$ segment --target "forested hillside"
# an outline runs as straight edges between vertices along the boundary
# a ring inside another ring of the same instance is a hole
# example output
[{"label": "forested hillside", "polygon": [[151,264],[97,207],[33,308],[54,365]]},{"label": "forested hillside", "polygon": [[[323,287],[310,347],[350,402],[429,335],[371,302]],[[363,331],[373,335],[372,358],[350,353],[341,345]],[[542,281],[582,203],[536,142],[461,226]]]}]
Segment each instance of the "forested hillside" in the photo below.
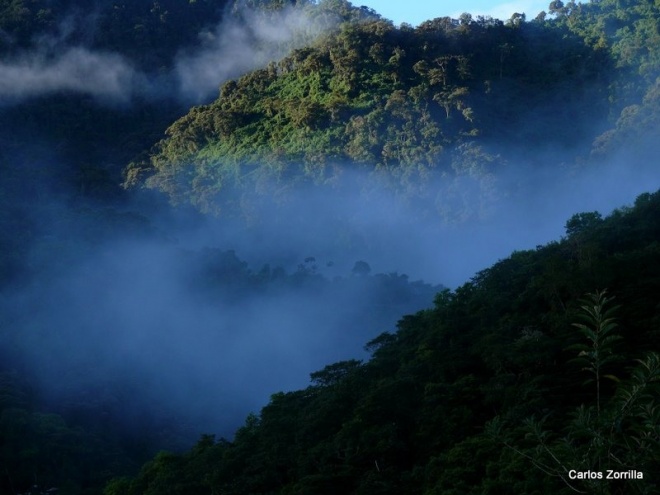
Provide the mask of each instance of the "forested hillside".
[{"label": "forested hillside", "polygon": [[[43,488],[56,487],[66,493],[98,493],[109,477],[133,472],[158,449],[180,449],[191,444],[202,431],[220,429],[228,437],[250,409],[242,403],[264,403],[271,387],[304,383],[307,370],[330,360],[358,354],[363,343],[383,328],[392,328],[399,316],[429,305],[440,287],[409,279],[404,274],[373,274],[368,263],[359,260],[349,272],[330,278],[323,273],[330,269],[309,256],[292,273],[281,267],[266,265],[255,271],[234,253],[211,249],[184,251],[168,244],[154,243],[150,249],[113,245],[114,255],[97,251],[86,236],[78,235],[56,253],[41,253],[39,285],[12,295],[5,291],[0,302],[3,329],[0,335],[0,461],[7,470],[0,478],[0,493],[18,493],[36,483]],[[228,368],[243,381],[255,382],[247,392],[226,375]],[[111,219],[97,218],[106,232]],[[283,342],[295,339],[296,348],[291,350]],[[143,255],[156,259],[155,263],[144,262]],[[283,363],[282,354],[297,358]],[[347,309],[337,313],[337,305]],[[269,367],[279,366],[275,374]]]},{"label": "forested hillside", "polygon": [[[36,218],[53,207],[53,202],[74,200],[76,207],[87,201],[118,207],[126,197],[117,186],[124,166],[162,133],[163,128],[183,110],[178,100],[132,91],[133,77],[139,71],[150,78],[172,66],[176,52],[196,42],[200,30],[213,27],[221,20],[224,2],[193,2],[136,0],[131,2],[53,0],[2,0],[0,4],[0,117],[0,168],[3,179],[0,185],[0,240],[0,285],[21,279],[27,273],[26,251],[39,236]],[[35,206],[33,198],[41,198]]]},{"label": "forested hillside", "polygon": [[[660,10],[654,2],[602,0],[585,3],[554,1],[534,19],[519,13],[503,20],[466,14],[398,27],[374,11],[343,0],[0,0],[0,495],[59,490],[59,494],[250,494],[657,493],[660,458],[660,190]],[[568,476],[571,470],[581,473],[640,472],[643,479],[605,480]]]},{"label": "forested hillside", "polygon": [[[395,333],[384,333],[366,345],[373,355],[366,363],[355,360],[336,362],[311,375],[312,385],[299,391],[274,394],[259,415],[251,415],[232,441],[205,436],[186,454],[159,453],[134,479],[116,480],[106,488],[105,494],[282,493],[382,493],[421,494],[486,493],[655,493],[660,488],[657,469],[660,452],[660,330],[660,243],[660,192],[640,196],[633,207],[621,208],[603,220],[596,212],[577,214],[566,222],[566,237],[535,250],[518,252],[479,273],[456,290],[438,293],[433,308],[402,318]],[[635,470],[643,473],[642,480],[569,479],[569,470],[598,472]]]},{"label": "forested hillside", "polygon": [[247,198],[270,181],[290,186],[292,182],[341,183],[343,170],[364,170],[437,214],[447,207],[447,200],[437,193],[467,175],[479,180],[483,196],[493,195],[489,182],[513,163],[525,162],[528,174],[564,161],[585,160],[618,150],[624,144],[638,148],[656,141],[658,53],[658,11],[655,5],[604,1],[578,5],[553,2],[549,14],[528,22],[519,14],[506,21],[463,15],[460,19],[440,18],[413,26],[394,27],[391,22],[376,17],[345,24],[280,61],[224,84],[215,103],[194,108],[168,129],[166,138],[156,145],[148,159],[134,162],[128,169],[126,183],[131,186],[146,179],[147,186],[166,192],[175,203],[191,203],[202,210],[235,213],[237,192]]},{"label": "forested hillside", "polygon": [[196,0],[192,1],[162,0],[157,1],[149,0],[122,1],[113,0],[3,0],[0,4],[0,28],[3,34],[0,44],[0,51],[4,54],[15,55],[35,47],[46,37],[54,41],[65,41],[69,44],[121,54],[144,70],[152,70],[171,66],[178,51],[197,43],[200,31],[214,28],[223,15],[237,9],[242,2],[233,0]]},{"label": "forested hillside", "polygon": [[[368,344],[371,360],[337,362],[311,375],[312,385],[304,390],[275,394],[260,414],[250,416],[231,442],[205,435],[194,449],[182,455],[161,453],[134,479],[116,480],[105,493],[346,493],[654,493],[657,489],[658,439],[658,253],[660,195],[641,195],[633,208],[621,208],[604,220],[597,212],[577,214],[566,223],[566,238],[531,251],[518,251],[454,290],[439,293],[434,308],[401,319],[397,333],[382,335]],[[657,155],[658,12],[654,4],[601,1],[587,4],[552,2],[548,12],[529,22],[519,14],[505,22],[485,18],[435,19],[415,28],[376,18],[346,25],[286,58],[224,85],[215,103],[195,108],[169,128],[148,159],[132,163],[127,172],[127,185],[139,183],[166,192],[174,203],[191,203],[202,210],[231,215],[274,183],[285,199],[292,184],[312,183],[327,190],[340,190],[346,170],[364,170],[373,178],[437,214],[447,209],[437,191],[466,173],[487,182],[514,161],[525,161],[529,175],[550,166],[559,175],[583,166],[597,171],[603,162],[624,154],[631,170]],[[580,472],[642,471],[644,480],[570,479],[569,470]]]}]

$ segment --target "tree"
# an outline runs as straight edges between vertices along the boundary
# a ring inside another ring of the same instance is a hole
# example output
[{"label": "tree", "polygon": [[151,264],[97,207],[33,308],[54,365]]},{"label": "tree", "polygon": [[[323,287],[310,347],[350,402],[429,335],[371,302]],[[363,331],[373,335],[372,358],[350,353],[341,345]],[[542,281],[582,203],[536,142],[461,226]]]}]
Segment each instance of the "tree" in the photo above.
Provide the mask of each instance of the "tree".
[{"label": "tree", "polygon": [[565,227],[566,234],[570,237],[584,233],[593,229],[597,226],[602,223],[602,216],[599,212],[595,211],[593,212],[588,212],[575,214],[566,222]]},{"label": "tree", "polygon": [[363,261],[359,260],[361,261],[356,261],[351,272],[352,272],[353,275],[358,276],[366,276],[371,272],[371,268],[367,262]]},{"label": "tree", "polygon": [[[573,324],[587,340],[586,344],[576,344],[567,349],[580,351],[575,361],[594,377],[587,382],[596,381],[595,406],[588,403],[581,405],[567,415],[562,429],[556,427],[562,424],[548,414],[541,418],[528,417],[521,426],[508,429],[502,417],[496,417],[486,427],[486,432],[547,475],[560,481],[573,492],[603,494],[617,493],[616,484],[605,478],[608,471],[642,473],[642,477],[626,479],[626,493],[654,493],[657,487],[654,481],[648,481],[648,473],[660,457],[660,406],[658,402],[660,381],[660,354],[651,351],[644,359],[637,359],[628,379],[623,382],[612,375],[604,374],[604,367],[620,358],[613,345],[622,338],[612,333],[616,326],[614,314],[620,306],[610,306],[613,297],[606,297],[606,290],[587,294],[582,300],[578,317],[582,321]],[[602,378],[610,378],[618,384],[616,391],[605,401],[602,396],[600,383]],[[588,476],[579,476],[574,473],[594,473]]]},{"label": "tree", "polygon": [[589,293],[582,302],[581,311],[577,316],[583,323],[572,323],[586,339],[587,343],[581,343],[570,346],[569,349],[579,351],[578,357],[573,360],[583,366],[583,370],[591,373],[596,384],[596,404],[597,414],[600,414],[601,406],[601,378],[607,378],[618,381],[615,376],[608,374],[603,374],[603,368],[617,359],[613,346],[621,337],[612,332],[617,326],[613,314],[618,310],[619,306],[606,307],[613,299],[606,296],[606,290]]}]

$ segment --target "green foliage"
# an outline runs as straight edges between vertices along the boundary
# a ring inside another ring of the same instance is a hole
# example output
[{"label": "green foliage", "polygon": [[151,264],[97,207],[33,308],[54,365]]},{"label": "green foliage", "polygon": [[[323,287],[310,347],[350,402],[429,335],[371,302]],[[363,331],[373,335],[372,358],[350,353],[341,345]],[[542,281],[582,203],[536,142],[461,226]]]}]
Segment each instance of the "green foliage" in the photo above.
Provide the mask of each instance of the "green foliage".
[{"label": "green foliage", "polygon": [[586,213],[581,213],[573,215],[566,223],[565,229],[568,236],[577,236],[584,232],[595,228],[601,223],[602,217],[599,212],[590,212]]},{"label": "green foliage", "polygon": [[601,397],[601,378],[607,378],[617,381],[616,376],[603,374],[603,367],[617,360],[617,355],[614,351],[614,344],[622,338],[612,332],[617,326],[613,315],[619,307],[606,307],[612,299],[607,297],[604,290],[587,295],[581,308],[582,312],[578,316],[585,323],[572,323],[587,340],[587,344],[580,343],[572,345],[568,349],[579,351],[578,357],[572,360],[583,366],[583,370],[591,373],[596,384],[596,404],[597,412],[600,413]]},{"label": "green foliage", "polygon": [[[613,317],[620,307],[608,305],[612,299],[606,296],[606,291],[598,291],[585,296],[578,318],[585,323],[572,323],[589,343],[572,345],[567,349],[579,351],[578,359],[571,360],[586,366],[582,369],[592,374],[597,385],[596,397],[593,405],[581,405],[567,415],[562,429],[556,418],[551,422],[563,430],[560,434],[550,426],[549,415],[540,420],[532,417],[527,418],[519,430],[525,436],[517,439],[514,430],[505,431],[500,417],[492,421],[486,427],[489,435],[523,458],[528,460],[541,472],[548,476],[559,479],[572,490],[582,493],[616,493],[615,484],[607,479],[607,472],[640,471],[647,479],[660,454],[660,433],[657,424],[660,371],[660,355],[656,352],[648,353],[644,359],[635,359],[637,365],[630,371],[630,378],[624,381],[611,375],[603,375],[603,366],[614,362],[619,355],[614,351],[615,343],[622,338],[612,333],[617,326]],[[654,481],[644,482],[635,479],[626,483],[631,493],[652,493],[657,486]],[[606,401],[601,398],[600,377],[612,378],[618,385],[616,391]],[[570,472],[594,472],[594,477],[578,477]]]},{"label": "green foliage", "polygon": [[197,0],[193,2],[173,0],[94,1],[56,0],[3,0],[0,4],[0,29],[5,35],[0,42],[0,53],[6,53],[30,46],[39,36],[56,35],[68,16],[78,15],[87,7],[95,10],[94,29],[69,23],[66,35],[68,40],[76,43],[91,42],[92,47],[120,53],[129,58],[145,70],[153,70],[171,65],[174,57],[181,47],[194,44],[198,33],[204,28],[211,28],[221,15],[223,7],[228,1]]},{"label": "green foliage", "polygon": [[[652,478],[660,451],[660,432],[657,427],[658,409],[658,388],[660,356],[654,352],[648,354],[645,359],[636,360],[637,366],[632,369],[630,378],[620,383],[615,394],[601,411],[595,407],[582,405],[567,415],[561,435],[549,428],[547,419],[539,420],[528,418],[521,429],[524,439],[512,440],[515,434],[503,432],[499,418],[490,423],[488,429],[489,434],[521,457],[531,462],[538,470],[546,475],[559,479],[572,490],[585,493],[616,493],[617,483],[606,479],[608,471],[620,472],[639,471],[647,481],[635,479],[625,480],[626,493],[653,493],[657,488],[657,482]],[[601,473],[598,477],[581,479],[568,475],[571,470],[578,472],[588,472]]]},{"label": "green foliage", "polygon": [[[571,255],[575,240],[568,238],[531,251],[517,252],[480,273],[457,290],[439,292],[433,308],[402,318],[395,334],[382,334],[367,345],[373,356],[366,363],[352,360],[334,363],[311,375],[313,384],[305,390],[274,394],[259,415],[252,415],[205,473],[210,481],[205,490],[226,493],[402,493],[406,494],[521,493],[654,493],[659,488],[654,476],[659,458],[660,335],[648,326],[657,316],[657,296],[660,285],[660,251],[656,250],[660,202],[660,192],[640,196],[635,205],[598,220],[598,228],[580,230],[581,242],[595,245],[593,264],[588,268]],[[643,480],[570,479],[568,471],[608,471],[643,471]],[[158,468],[173,480],[187,479],[197,456],[192,451]],[[575,368],[575,350],[578,362],[596,381],[613,372],[620,378],[597,394],[585,393],[582,371]],[[597,278],[612,289],[581,297]],[[129,485],[137,488],[153,475],[143,471]],[[623,340],[614,334],[618,324],[626,332]],[[620,306],[610,305],[615,292]]]},{"label": "green foliage", "polygon": [[[345,22],[306,48],[295,50],[283,60],[224,84],[216,102],[193,109],[168,129],[165,138],[152,149],[149,157],[138,160],[128,167],[126,185],[144,184],[167,193],[174,203],[190,203],[204,211],[231,212],[236,210],[235,196],[266,187],[278,191],[283,183],[312,182],[319,185],[339,182],[342,168],[355,167],[367,170],[407,197],[439,206],[442,215],[452,215],[452,196],[463,188],[467,168],[472,181],[479,183],[485,205],[493,199],[492,170],[506,161],[494,151],[494,144],[519,148],[522,141],[567,147],[582,140],[592,125],[577,116],[588,113],[595,119],[608,115],[607,84],[612,61],[562,24],[504,23],[483,19],[465,19],[462,23],[446,18],[425,22],[416,29],[398,28],[378,17],[368,16],[359,23]],[[433,178],[446,185],[447,193],[428,190]],[[564,122],[571,120],[577,125],[568,133]],[[310,10],[327,8],[328,2],[321,2]]]},{"label": "green foliage", "polygon": [[[566,469],[637,469],[654,474],[660,459],[658,394],[660,326],[657,302],[660,284],[660,193],[649,193],[605,219],[595,212],[577,214],[567,222],[567,238],[535,250],[517,252],[480,273],[460,288],[438,294],[433,308],[402,318],[396,333],[382,335],[368,343],[371,360],[334,363],[312,375],[313,385],[304,390],[275,394],[259,415],[250,416],[231,443],[206,436],[186,454],[161,453],[133,477],[109,482],[105,494],[190,493],[573,493],[573,488],[607,493],[621,487],[586,481],[567,486]],[[433,204],[434,212],[451,221],[471,218],[470,187],[480,190],[479,212],[488,210],[490,199],[502,193],[493,179],[510,158],[500,148],[542,144],[552,150],[590,141],[595,162],[623,148],[651,142],[636,154],[655,160],[658,106],[658,7],[655,3],[606,0],[584,4],[552,2],[549,14],[527,24],[519,14],[506,23],[484,17],[441,18],[401,28],[345,1],[303,2],[311,15],[337,15],[344,22],[316,42],[239,79],[225,83],[216,102],[192,109],[168,128],[165,138],[125,170],[126,185],[145,184],[167,193],[174,202],[190,203],[205,211],[244,209],[248,192],[276,186],[283,193],[301,181],[332,188],[347,167],[363,168],[407,197]],[[119,208],[79,209],[56,218],[60,227],[83,223],[81,239],[46,238],[31,249],[35,230],[19,199],[32,206],[45,196],[44,186],[73,186],[75,198],[118,200],[119,168],[153,143],[180,110],[162,102],[136,102],[134,109],[101,108],[89,99],[61,95],[3,109],[0,166],[0,284],[10,284],[45,266],[63,269],[85,249],[117,230],[152,235],[148,222]],[[67,493],[93,493],[111,475],[126,473],[135,457],[108,441],[113,432],[86,432],[56,414],[41,411],[28,389],[3,370],[0,376],[0,492],[26,491],[36,478]],[[179,49],[195,42],[198,31],[215,25],[222,2],[164,0],[98,3],[98,29],[70,34],[72,43],[91,35],[92,48],[120,52],[144,71],[167,70]],[[352,284],[380,288],[390,310],[422,289],[398,274],[367,276],[365,266],[331,286],[308,264],[294,274],[266,267],[256,274],[233,253],[211,251],[183,256],[191,264],[191,290],[240,298],[249,290],[277,291],[295,287],[342,291]],[[0,2],[0,53],[10,56],[30,47],[35,38],[54,35],[74,1],[10,0]],[[616,318],[626,338],[617,341],[608,296],[597,292],[588,303],[575,302],[594,287],[607,287],[620,303]],[[596,382],[610,373],[620,378],[594,395],[581,385],[584,373],[571,364],[572,352]],[[641,493],[658,491],[657,481],[647,476],[620,489]],[[55,162],[72,163],[72,171],[42,166]],[[55,151],[38,144],[45,137],[58,144]],[[275,10],[290,2],[257,2]],[[371,314],[363,318],[365,328],[378,327]],[[609,115],[610,127],[593,123]]]},{"label": "green foliage", "polygon": [[90,495],[106,483],[111,475],[126,472],[132,467],[126,452],[117,448],[114,440],[103,439],[94,433],[67,423],[63,417],[58,414],[39,412],[36,395],[25,379],[21,379],[17,373],[0,371],[0,463],[3,468],[0,477],[0,493],[25,493],[37,484],[44,490],[54,487],[74,495]]},{"label": "green foliage", "polygon": [[361,362],[357,360],[350,360],[341,362],[326,366],[323,370],[318,371],[311,374],[311,382],[320,386],[327,386],[335,384],[342,380],[345,376],[349,375],[357,369],[361,364]]}]

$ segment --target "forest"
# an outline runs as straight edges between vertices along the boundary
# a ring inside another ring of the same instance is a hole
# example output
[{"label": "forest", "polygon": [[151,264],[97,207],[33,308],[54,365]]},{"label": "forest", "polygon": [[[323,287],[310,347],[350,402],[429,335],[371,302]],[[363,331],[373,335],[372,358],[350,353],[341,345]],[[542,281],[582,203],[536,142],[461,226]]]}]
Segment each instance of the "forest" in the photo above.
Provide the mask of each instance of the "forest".
[{"label": "forest", "polygon": [[660,491],[660,65],[660,7],[652,1],[602,0],[581,3],[553,0],[544,12],[501,19],[465,14],[398,26],[372,9],[343,0],[0,0],[0,494],[361,494],[651,494]]}]

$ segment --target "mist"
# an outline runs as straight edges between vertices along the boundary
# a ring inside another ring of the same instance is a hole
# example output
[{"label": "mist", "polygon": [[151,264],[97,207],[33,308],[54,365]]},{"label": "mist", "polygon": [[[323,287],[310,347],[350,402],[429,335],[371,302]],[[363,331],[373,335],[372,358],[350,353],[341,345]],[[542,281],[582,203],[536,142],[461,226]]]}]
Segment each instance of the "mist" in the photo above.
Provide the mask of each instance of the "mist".
[{"label": "mist", "polygon": [[74,92],[117,101],[125,101],[136,83],[137,75],[132,67],[119,55],[111,53],[96,53],[82,47],[68,48],[64,53],[50,57],[39,53],[30,53],[14,62],[0,62],[0,98],[15,101],[37,96],[61,92]]},{"label": "mist", "polygon": [[294,49],[308,44],[320,35],[336,26],[340,20],[330,15],[317,15],[312,17],[309,11],[289,6],[281,10],[268,12],[256,11],[243,6],[235,15],[225,16],[222,22],[211,31],[204,31],[199,34],[200,46],[192,50],[184,50],[178,54],[175,66],[175,72],[182,97],[193,102],[203,101],[210,96],[216,96],[222,82],[237,77],[254,69],[265,66],[268,62],[278,60]]},{"label": "mist", "polygon": [[[91,211],[46,190],[25,213],[31,242],[25,254],[29,275],[0,291],[1,344],[7,365],[23,370],[37,385],[44,403],[61,412],[86,410],[113,418],[121,418],[137,430],[161,419],[176,424],[187,443],[206,431],[230,438],[249,412],[257,412],[273,393],[307,387],[310,373],[339,360],[369,358],[362,346],[381,333],[396,331],[396,322],[406,314],[431,307],[434,293],[445,287],[454,289],[514,250],[531,249],[562,237],[566,221],[575,213],[598,210],[604,215],[633,201],[638,194],[660,188],[660,178],[652,160],[626,149],[603,163],[563,167],[571,153],[538,151],[534,167],[515,150],[501,149],[501,155],[510,157],[484,176],[455,170],[449,178],[439,173],[420,187],[419,195],[403,195],[373,174],[343,163],[335,181],[325,185],[304,185],[287,188],[284,195],[275,185],[239,197],[249,213],[237,218],[205,216],[165,206],[163,199],[149,207],[142,190],[121,205],[95,205]],[[163,95],[182,101],[199,102],[214,96],[222,82],[268,63],[333,26],[333,19],[311,18],[293,9],[266,16],[247,11],[199,34],[199,44],[179,51],[167,73],[157,78],[139,68],[125,56],[65,42],[47,43],[0,62],[0,98],[14,103],[64,91],[129,105],[135,95]],[[368,275],[356,270],[356,262],[366,262],[372,270]],[[40,157],[39,167],[66,167]]]},{"label": "mist", "polygon": [[[158,235],[131,235],[124,232],[88,239],[85,226],[67,206],[51,204],[39,211],[38,228],[43,231],[29,258],[38,275],[22,287],[3,291],[1,304],[6,320],[2,347],[12,349],[14,364],[25,368],[42,390],[44,400],[63,411],[100,408],[104,413],[130,419],[133,427],[160,415],[176,422],[190,442],[203,432],[217,433],[230,438],[249,412],[257,412],[274,392],[305,388],[310,373],[339,360],[369,358],[362,346],[383,332],[392,332],[403,315],[430,307],[434,293],[444,286],[455,288],[514,250],[528,249],[561,238],[566,220],[574,213],[597,210],[604,214],[633,201],[637,194],[660,187],[660,180],[652,166],[630,173],[623,155],[605,166],[575,170],[569,174],[531,173],[521,165],[510,165],[488,180],[511,194],[485,198],[478,179],[459,177],[463,193],[457,205],[478,205],[460,222],[448,222],[386,188],[375,188],[373,178],[357,172],[345,172],[339,184],[328,187],[300,187],[284,201],[264,193],[254,197],[253,222],[202,217],[192,227],[152,217]],[[365,276],[352,270],[356,261],[365,261],[379,277]],[[101,390],[116,390],[116,395],[81,402]],[[448,187],[439,182],[427,187],[433,191]],[[67,224],[55,219],[63,217],[73,218]]]},{"label": "mist", "polygon": [[[330,277],[339,266],[348,271],[356,259],[368,260],[375,272],[408,274],[412,279],[445,286],[454,289],[470,280],[475,274],[517,250],[534,249],[540,245],[559,240],[565,233],[565,224],[575,213],[597,211],[606,216],[616,209],[632,203],[637,195],[660,188],[660,177],[652,161],[625,151],[609,161],[580,166],[561,166],[564,153],[549,154],[533,169],[523,160],[506,163],[483,178],[460,173],[449,179],[438,174],[413,197],[401,195],[368,172],[352,170],[348,163],[334,183],[323,186],[301,187],[285,198],[248,193],[241,198],[252,216],[248,220],[204,217],[202,226],[187,232],[179,238],[184,245],[193,246],[223,244],[256,266],[275,260],[291,270],[307,255],[333,262],[333,269],[324,268]],[[630,167],[631,160],[637,164],[633,172]]]},{"label": "mist", "polygon": [[[257,411],[273,392],[305,387],[310,373],[338,360],[367,357],[361,346],[383,331],[392,331],[399,315],[393,311],[414,311],[430,304],[434,290],[425,287],[423,300],[395,301],[391,309],[382,311],[376,285],[345,271],[343,280],[323,281],[317,276],[300,274],[299,284],[285,281],[245,287],[241,265],[223,251],[191,252],[166,242],[110,240],[67,258],[66,266],[56,266],[51,257],[48,268],[33,284],[2,297],[2,310],[11,322],[5,330],[3,346],[11,345],[17,365],[28,362],[26,371],[39,382],[46,400],[64,411],[81,407],[80,396],[92,395],[91,390],[131,390],[135,393],[122,396],[121,414],[138,415],[152,408],[177,417],[194,432],[191,441],[202,431],[218,432],[229,437],[249,411]],[[214,273],[213,260],[229,259]],[[199,263],[206,256],[210,264]],[[380,308],[380,314],[368,314]]]},{"label": "mist", "polygon": [[223,82],[280,59],[293,50],[311,42],[320,35],[338,25],[339,20],[331,14],[314,14],[300,7],[287,7],[277,11],[263,12],[241,5],[230,12],[226,9],[217,25],[199,32],[193,45],[180,48],[169,66],[154,71],[143,67],[127,55],[93,47],[93,34],[97,29],[98,15],[73,13],[64,17],[52,35],[35,37],[28,48],[17,50],[0,62],[0,103],[14,105],[30,99],[61,93],[88,95],[105,104],[126,104],[137,98],[152,100],[174,100],[184,105],[204,102],[216,97]]},{"label": "mist", "polygon": [[[35,35],[28,46],[9,50],[0,62],[0,100],[4,105],[17,104],[29,99],[61,93],[70,93],[94,96],[99,101],[127,103],[136,88],[145,77],[131,62],[120,54],[105,50],[98,50],[91,47],[91,39],[98,13],[93,11],[83,15],[79,12],[70,12],[62,16],[52,32]],[[6,41],[10,48],[16,43],[9,36]]]}]

